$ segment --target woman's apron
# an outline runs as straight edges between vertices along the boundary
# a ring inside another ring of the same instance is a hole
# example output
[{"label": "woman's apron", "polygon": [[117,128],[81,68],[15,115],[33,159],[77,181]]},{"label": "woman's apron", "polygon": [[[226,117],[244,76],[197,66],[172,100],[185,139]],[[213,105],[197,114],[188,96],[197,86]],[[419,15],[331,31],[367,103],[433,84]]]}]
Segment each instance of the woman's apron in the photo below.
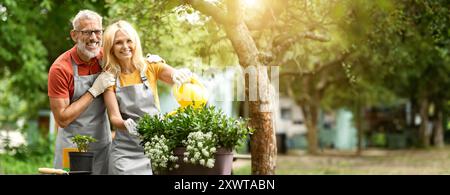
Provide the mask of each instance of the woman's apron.
[{"label": "woman's apron", "polygon": [[[79,117],[72,122],[65,128],[59,128],[57,135],[55,150],[55,156],[54,167],[60,169],[62,168],[62,154],[63,148],[73,148],[77,146],[70,139],[77,134],[91,136],[97,140],[97,142],[91,143],[88,149],[90,152],[94,152],[93,174],[108,174],[108,162],[111,139],[111,132],[103,97],[100,96],[95,98],[83,113],[81,113]],[[92,75],[80,76],[78,72],[78,65],[71,59],[74,76],[74,94],[70,101],[71,104],[79,99],[83,95],[85,94],[92,85],[100,73],[94,74]]]},{"label": "woman's apron", "polygon": [[[126,129],[117,129],[116,132],[115,137],[112,143],[110,161],[110,170],[109,174],[120,175],[124,174],[147,175],[151,175],[152,171],[150,161],[145,155],[143,146],[139,145],[140,141],[138,137],[130,134]],[[122,87],[120,85],[119,76],[116,80],[116,95],[118,102],[120,112],[124,121],[130,118],[136,122],[145,114],[154,115],[160,113],[155,104],[154,96],[144,72],[141,72],[140,76],[143,83],[139,84]]]}]

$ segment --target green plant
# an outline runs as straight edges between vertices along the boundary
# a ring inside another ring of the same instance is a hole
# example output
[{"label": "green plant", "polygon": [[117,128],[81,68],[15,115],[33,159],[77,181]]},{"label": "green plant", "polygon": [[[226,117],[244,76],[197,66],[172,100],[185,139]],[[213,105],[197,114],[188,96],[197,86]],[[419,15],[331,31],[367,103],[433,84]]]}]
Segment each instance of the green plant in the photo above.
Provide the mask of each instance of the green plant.
[{"label": "green plant", "polygon": [[[37,140],[31,144],[25,143],[18,146],[10,146],[9,143],[3,143],[5,144],[3,148],[6,153],[0,153],[0,175],[5,174],[36,174],[36,170],[40,167],[52,167],[54,158],[54,142],[53,138],[47,138],[42,136],[38,136]],[[8,144],[9,146],[5,145]]]},{"label": "green plant", "polygon": [[215,163],[214,154],[216,151],[217,140],[215,135],[212,134],[212,132],[204,133],[200,131],[196,131],[198,132],[193,132],[188,135],[187,140],[183,140],[183,143],[187,148],[184,154],[184,162],[189,162],[195,164],[199,164],[205,166],[209,168],[213,168]]},{"label": "green plant", "polygon": [[152,160],[152,167],[155,172],[179,167],[176,163],[177,159],[173,154],[173,150],[177,147],[186,147],[186,150],[183,161],[195,164],[199,164],[209,167],[214,167],[214,155],[218,148],[225,148],[234,149],[246,141],[249,134],[253,133],[253,129],[249,128],[247,124],[247,120],[241,118],[237,119],[227,116],[219,109],[213,106],[203,106],[199,108],[189,106],[184,108],[180,108],[174,113],[162,115],[152,115],[154,116],[144,115],[138,122],[137,129],[146,154]]},{"label": "green plant", "polygon": [[178,159],[179,158],[173,155],[172,154],[172,148],[169,148],[169,140],[164,137],[164,135],[154,135],[156,136],[152,137],[150,141],[145,143],[144,146],[144,150],[147,157],[151,159],[151,164],[155,173],[157,173],[162,170],[166,168],[172,169],[172,167],[177,168],[179,166],[175,164]]},{"label": "green plant", "polygon": [[72,142],[76,144],[79,152],[86,152],[88,151],[88,147],[90,143],[98,141],[96,139],[90,136],[84,135],[75,135],[75,136],[71,138]]}]

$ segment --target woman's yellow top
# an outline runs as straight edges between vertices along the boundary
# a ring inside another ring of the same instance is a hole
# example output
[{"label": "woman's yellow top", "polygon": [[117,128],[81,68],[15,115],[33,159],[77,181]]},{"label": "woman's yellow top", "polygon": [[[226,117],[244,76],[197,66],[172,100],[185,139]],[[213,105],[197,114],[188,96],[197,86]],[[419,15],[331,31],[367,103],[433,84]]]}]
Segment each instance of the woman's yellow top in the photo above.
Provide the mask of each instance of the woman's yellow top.
[{"label": "woman's yellow top", "polygon": [[[156,107],[160,110],[160,106],[157,87],[157,80],[161,71],[163,70],[164,64],[162,63],[147,63],[146,74],[147,78],[153,94],[155,102]],[[137,68],[134,72],[126,74],[122,73],[121,72],[118,76],[120,81],[120,87],[124,87],[137,84],[141,84],[142,82],[140,75],[140,73],[138,69]],[[115,85],[114,88],[114,92],[116,88],[116,86]]]}]

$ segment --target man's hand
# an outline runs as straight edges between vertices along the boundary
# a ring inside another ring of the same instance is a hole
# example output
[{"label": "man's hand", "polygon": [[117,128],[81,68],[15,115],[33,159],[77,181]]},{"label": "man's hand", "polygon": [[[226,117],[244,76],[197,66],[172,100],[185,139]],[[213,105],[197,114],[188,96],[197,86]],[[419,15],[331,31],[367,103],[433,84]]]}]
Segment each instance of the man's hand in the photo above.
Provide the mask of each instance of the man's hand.
[{"label": "man's hand", "polygon": [[159,56],[157,55],[147,54],[146,57],[146,61],[150,63],[158,63],[160,62],[165,63],[165,60]]},{"label": "man's hand", "polygon": [[124,122],[124,126],[125,126],[129,134],[136,136],[138,136],[139,135],[137,131],[137,125],[134,121],[134,120],[130,118],[128,119]]},{"label": "man's hand", "polygon": [[107,88],[114,85],[115,83],[115,76],[108,72],[102,72],[97,78],[91,88],[88,90],[92,95],[95,98],[99,95],[103,93],[105,90]]},{"label": "man's hand", "polygon": [[173,81],[177,86],[181,86],[184,83],[190,82],[192,76],[192,72],[188,69],[184,68],[183,69],[179,69],[175,70],[174,71],[171,76]]}]

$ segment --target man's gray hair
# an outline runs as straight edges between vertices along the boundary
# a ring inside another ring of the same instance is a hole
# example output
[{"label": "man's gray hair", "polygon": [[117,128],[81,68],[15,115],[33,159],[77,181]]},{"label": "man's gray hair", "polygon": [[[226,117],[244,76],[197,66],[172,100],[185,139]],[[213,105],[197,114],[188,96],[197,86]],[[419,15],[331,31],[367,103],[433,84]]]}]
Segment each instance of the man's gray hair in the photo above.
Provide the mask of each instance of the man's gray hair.
[{"label": "man's gray hair", "polygon": [[98,21],[101,26],[102,22],[102,17],[97,13],[93,11],[89,10],[82,10],[80,11],[79,11],[72,21],[72,23],[73,29],[78,30],[79,30],[78,28],[80,24],[80,21],[85,19],[96,20]]}]

